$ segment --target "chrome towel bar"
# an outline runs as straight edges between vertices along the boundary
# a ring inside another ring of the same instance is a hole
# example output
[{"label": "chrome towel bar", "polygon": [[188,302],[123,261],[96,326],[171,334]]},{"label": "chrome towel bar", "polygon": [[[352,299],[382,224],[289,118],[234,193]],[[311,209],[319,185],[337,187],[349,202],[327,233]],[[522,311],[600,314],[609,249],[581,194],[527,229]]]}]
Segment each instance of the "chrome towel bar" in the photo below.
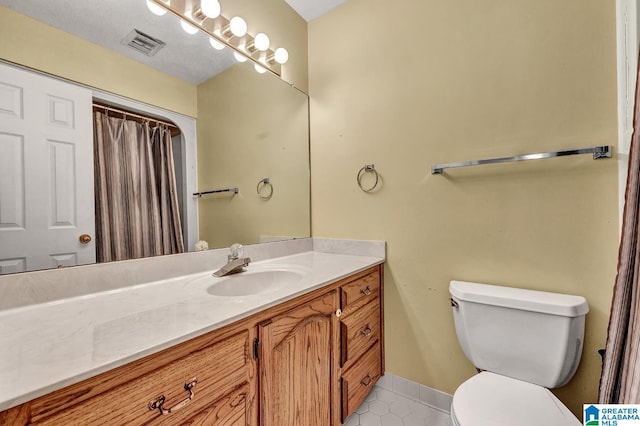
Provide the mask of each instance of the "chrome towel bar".
[{"label": "chrome towel bar", "polygon": [[236,187],[234,188],[218,189],[200,192],[193,193],[193,196],[196,196],[200,197],[203,195],[211,194],[216,193],[232,192],[234,195],[239,193],[239,188]]},{"label": "chrome towel bar", "polygon": [[431,167],[432,174],[442,174],[445,169],[489,164],[502,163],[550,158],[564,156],[584,154],[593,154],[593,159],[610,158],[612,155],[610,146],[595,146],[586,148],[572,149],[558,151],[527,154],[509,157],[505,157],[452,163],[440,164],[436,164]]}]

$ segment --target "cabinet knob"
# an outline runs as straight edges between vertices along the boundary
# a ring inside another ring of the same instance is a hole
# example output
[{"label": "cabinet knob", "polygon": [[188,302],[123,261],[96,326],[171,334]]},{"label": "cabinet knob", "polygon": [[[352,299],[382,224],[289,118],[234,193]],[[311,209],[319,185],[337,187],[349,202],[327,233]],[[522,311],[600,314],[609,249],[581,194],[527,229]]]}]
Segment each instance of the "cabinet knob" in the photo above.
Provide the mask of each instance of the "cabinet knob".
[{"label": "cabinet knob", "polygon": [[372,377],[370,373],[368,375],[362,379],[360,383],[364,386],[367,387],[371,384],[372,380]]},{"label": "cabinet knob", "polygon": [[336,317],[340,318],[342,314],[342,313],[341,309],[338,309],[335,314],[336,314]]},{"label": "cabinet knob", "polygon": [[360,290],[360,292],[363,296],[367,296],[367,295],[371,294],[371,290],[370,286],[368,286],[364,289]]},{"label": "cabinet knob", "polygon": [[368,324],[359,332],[361,336],[366,337],[368,337],[372,332],[372,330]]}]

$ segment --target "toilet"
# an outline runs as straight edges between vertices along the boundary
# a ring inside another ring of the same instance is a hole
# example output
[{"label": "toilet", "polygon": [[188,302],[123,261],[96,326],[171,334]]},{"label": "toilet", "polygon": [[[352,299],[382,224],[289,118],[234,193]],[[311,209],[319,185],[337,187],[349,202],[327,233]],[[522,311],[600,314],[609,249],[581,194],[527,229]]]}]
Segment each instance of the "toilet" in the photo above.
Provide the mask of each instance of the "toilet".
[{"label": "toilet", "polygon": [[453,426],[578,426],[583,424],[548,389],[565,385],[573,376],[578,366],[582,353],[585,317],[589,309],[584,297],[451,280],[449,288],[456,332],[460,344],[466,356],[481,372],[464,382],[454,393],[451,408],[451,418]]}]

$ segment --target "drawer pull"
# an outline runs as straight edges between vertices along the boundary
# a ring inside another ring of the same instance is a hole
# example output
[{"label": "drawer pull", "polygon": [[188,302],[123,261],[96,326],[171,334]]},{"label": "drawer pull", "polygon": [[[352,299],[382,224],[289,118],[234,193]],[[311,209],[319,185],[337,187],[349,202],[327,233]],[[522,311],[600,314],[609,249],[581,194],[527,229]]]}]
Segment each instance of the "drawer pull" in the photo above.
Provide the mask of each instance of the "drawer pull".
[{"label": "drawer pull", "polygon": [[167,415],[172,413],[182,408],[186,405],[193,399],[195,395],[193,389],[197,382],[197,378],[193,378],[184,385],[184,389],[189,392],[189,396],[184,399],[173,406],[167,409],[164,408],[163,405],[166,399],[164,395],[162,395],[155,399],[149,402],[148,406],[149,410],[153,411],[158,409],[162,415]]},{"label": "drawer pull", "polygon": [[370,286],[368,286],[364,289],[361,289],[360,292],[363,296],[369,296],[367,295],[371,294],[371,290]]},{"label": "drawer pull", "polygon": [[364,386],[367,387],[371,384],[372,380],[372,377],[370,373],[368,375],[362,379],[360,383]]},{"label": "drawer pull", "polygon": [[369,325],[367,325],[361,330],[360,330],[359,334],[364,337],[368,337],[372,332],[372,330]]}]

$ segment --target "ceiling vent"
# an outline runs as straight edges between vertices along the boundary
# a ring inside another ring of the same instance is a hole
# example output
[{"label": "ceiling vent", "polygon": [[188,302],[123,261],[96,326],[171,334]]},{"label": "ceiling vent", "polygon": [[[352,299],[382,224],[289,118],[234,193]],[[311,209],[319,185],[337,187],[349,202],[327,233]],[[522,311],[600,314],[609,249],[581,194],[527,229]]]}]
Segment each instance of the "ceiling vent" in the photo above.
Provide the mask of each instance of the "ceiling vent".
[{"label": "ceiling vent", "polygon": [[126,45],[150,57],[155,55],[158,51],[166,45],[166,43],[158,39],[152,37],[134,28],[121,42],[124,45]]}]

